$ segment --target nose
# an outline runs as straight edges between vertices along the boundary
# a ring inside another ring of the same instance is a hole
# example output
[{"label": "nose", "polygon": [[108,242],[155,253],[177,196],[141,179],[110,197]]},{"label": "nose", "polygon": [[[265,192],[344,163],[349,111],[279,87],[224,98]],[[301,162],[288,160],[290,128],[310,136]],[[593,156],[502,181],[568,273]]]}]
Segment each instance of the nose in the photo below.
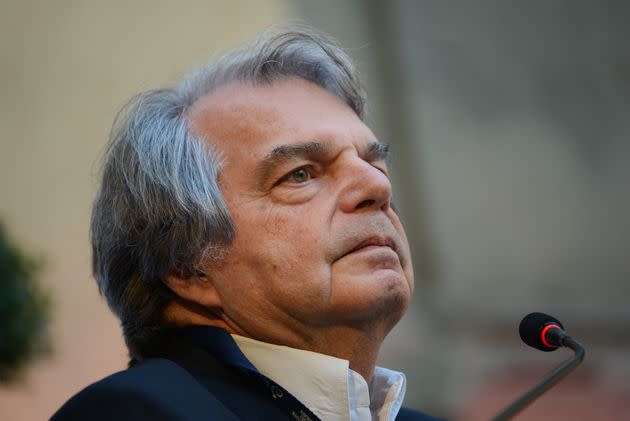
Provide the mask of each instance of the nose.
[{"label": "nose", "polygon": [[392,188],[389,178],[379,169],[367,162],[357,157],[354,157],[352,164],[346,166],[343,177],[343,187],[340,197],[340,206],[343,211],[349,213],[364,210],[375,210],[379,209],[384,211],[388,210],[391,204]]}]

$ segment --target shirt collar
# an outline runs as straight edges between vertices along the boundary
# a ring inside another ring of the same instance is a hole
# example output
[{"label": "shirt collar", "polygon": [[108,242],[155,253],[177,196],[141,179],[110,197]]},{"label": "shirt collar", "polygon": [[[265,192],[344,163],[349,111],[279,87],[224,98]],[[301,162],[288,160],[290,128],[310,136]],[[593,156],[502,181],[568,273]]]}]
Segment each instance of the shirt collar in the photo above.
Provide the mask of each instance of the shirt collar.
[{"label": "shirt collar", "polygon": [[349,368],[349,361],[322,354],[268,343],[236,335],[231,335],[242,352],[258,371],[284,388],[293,395],[321,419],[358,421],[369,420],[394,420],[402,404],[406,388],[406,380],[402,373],[378,367],[375,368],[372,381],[369,386],[362,376]]}]

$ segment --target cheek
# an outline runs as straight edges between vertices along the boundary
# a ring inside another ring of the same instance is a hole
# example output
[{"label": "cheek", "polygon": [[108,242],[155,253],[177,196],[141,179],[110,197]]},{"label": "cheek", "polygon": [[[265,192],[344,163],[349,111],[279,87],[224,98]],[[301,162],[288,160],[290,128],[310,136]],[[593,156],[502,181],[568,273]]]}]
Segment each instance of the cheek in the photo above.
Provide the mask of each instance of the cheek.
[{"label": "cheek", "polygon": [[232,262],[244,264],[252,271],[263,275],[280,277],[299,270],[309,271],[321,259],[325,236],[325,232],[319,220],[307,214],[304,209],[262,206],[254,208],[255,212],[242,212],[234,214],[234,221],[237,229],[235,242],[230,253]]},{"label": "cheek", "polygon": [[266,233],[269,242],[265,245],[266,251],[264,252],[269,262],[274,262],[271,268],[274,279],[283,282],[282,287],[283,291],[312,296],[326,295],[329,289],[330,271],[326,258],[327,231],[320,218],[299,209],[291,209],[291,212],[271,212],[267,220],[268,226]]},{"label": "cheek", "polygon": [[402,253],[404,257],[403,266],[403,270],[408,281],[411,293],[413,293],[414,287],[414,278],[413,265],[411,256],[411,252],[406,233],[398,216],[396,214],[391,218],[395,228],[399,234],[402,248],[403,248]]},{"label": "cheek", "polygon": [[315,216],[304,211],[303,207],[288,209],[284,208],[273,210],[267,212],[262,222],[265,228],[265,234],[268,240],[275,243],[277,247],[293,254],[304,256],[311,255],[321,248],[322,238],[325,234],[320,221]]}]

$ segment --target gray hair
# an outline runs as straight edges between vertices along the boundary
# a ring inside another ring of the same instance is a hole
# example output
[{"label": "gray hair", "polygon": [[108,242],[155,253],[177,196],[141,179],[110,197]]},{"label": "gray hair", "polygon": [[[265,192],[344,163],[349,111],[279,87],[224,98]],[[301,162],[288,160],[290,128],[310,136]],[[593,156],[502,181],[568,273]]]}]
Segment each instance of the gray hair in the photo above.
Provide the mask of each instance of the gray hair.
[{"label": "gray hair", "polygon": [[119,113],[114,123],[104,160],[101,183],[93,207],[91,226],[94,276],[111,309],[120,319],[124,336],[132,358],[141,360],[142,346],[164,325],[162,313],[174,294],[163,284],[167,273],[172,270],[183,276],[198,273],[202,263],[218,255],[233,242],[235,228],[218,185],[221,163],[218,152],[210,144],[211,139],[201,139],[191,134],[185,111],[198,100],[221,86],[236,82],[251,82],[257,84],[269,84],[282,78],[295,77],[311,81],[332,93],[348,104],[362,120],[365,116],[365,95],[349,57],[332,41],[324,36],[304,27],[277,27],[262,33],[250,45],[229,54],[186,77],[177,87],[143,92],[134,97]]}]

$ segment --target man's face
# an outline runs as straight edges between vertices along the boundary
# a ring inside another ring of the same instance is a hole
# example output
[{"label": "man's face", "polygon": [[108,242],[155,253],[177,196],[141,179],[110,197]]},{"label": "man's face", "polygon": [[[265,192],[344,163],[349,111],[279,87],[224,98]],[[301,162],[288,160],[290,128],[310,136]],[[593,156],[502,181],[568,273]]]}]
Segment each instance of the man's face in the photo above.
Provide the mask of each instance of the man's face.
[{"label": "man's face", "polygon": [[376,323],[388,331],[403,316],[413,289],[413,274],[408,243],[402,226],[390,203],[391,187],[386,164],[386,147],[377,142],[372,132],[345,103],[315,84],[300,79],[285,79],[263,87],[243,83],[227,85],[199,100],[188,113],[193,132],[207,140],[222,155],[223,165],[219,182],[236,227],[236,236],[223,261],[206,264],[205,272],[222,300],[221,316],[235,332],[265,341],[295,345],[317,340],[318,333],[339,325],[360,327]]}]

